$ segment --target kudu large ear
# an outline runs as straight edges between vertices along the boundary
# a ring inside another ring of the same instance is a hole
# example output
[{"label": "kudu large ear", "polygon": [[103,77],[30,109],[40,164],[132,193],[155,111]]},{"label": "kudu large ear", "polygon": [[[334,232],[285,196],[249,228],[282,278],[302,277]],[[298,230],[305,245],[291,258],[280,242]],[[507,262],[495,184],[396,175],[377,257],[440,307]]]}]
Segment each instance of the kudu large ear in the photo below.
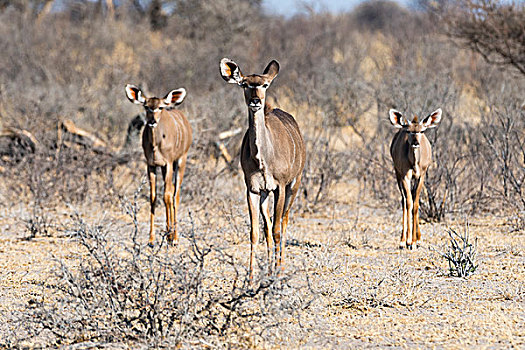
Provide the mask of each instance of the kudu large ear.
[{"label": "kudu large ear", "polygon": [[391,122],[394,127],[398,128],[402,128],[406,126],[410,125],[410,123],[402,114],[402,113],[394,109],[390,109],[389,112],[389,117]]},{"label": "kudu large ear", "polygon": [[441,108],[438,108],[437,110],[433,112],[422,120],[420,123],[423,127],[428,128],[432,128],[437,126],[441,120],[442,112]]},{"label": "kudu large ear", "polygon": [[173,106],[182,103],[186,95],[186,91],[183,87],[179,89],[173,90],[168,93],[164,98],[163,100],[163,104],[167,107],[168,106]]},{"label": "kudu large ear", "polygon": [[220,72],[223,79],[229,83],[241,84],[244,77],[238,65],[233,61],[227,58],[223,58],[220,63]]},{"label": "kudu large ear", "polygon": [[278,62],[276,60],[272,60],[267,66],[264,71],[263,74],[268,76],[268,78],[272,80],[276,77],[279,72],[280,67]]},{"label": "kudu large ear", "polygon": [[141,90],[137,87],[133,85],[129,84],[128,83],[125,87],[126,95],[128,99],[132,102],[136,104],[144,104],[145,100],[145,98]]}]

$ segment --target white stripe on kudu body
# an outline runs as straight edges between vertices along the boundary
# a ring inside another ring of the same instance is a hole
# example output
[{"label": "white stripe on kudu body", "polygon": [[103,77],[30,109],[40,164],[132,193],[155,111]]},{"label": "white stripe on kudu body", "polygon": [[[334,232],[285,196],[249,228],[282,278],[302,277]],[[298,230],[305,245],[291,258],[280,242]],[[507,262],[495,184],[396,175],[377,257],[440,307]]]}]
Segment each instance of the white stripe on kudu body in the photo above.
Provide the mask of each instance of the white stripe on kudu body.
[{"label": "white stripe on kudu body", "polygon": [[420,121],[415,117],[410,122],[398,111],[391,109],[389,112],[389,117],[392,124],[401,130],[396,133],[391,143],[390,152],[393,160],[398,186],[402,196],[403,220],[403,226],[400,244],[401,247],[405,245],[409,249],[420,240],[421,236],[419,224],[419,216],[418,212],[419,206],[420,193],[424,183],[426,172],[432,161],[432,152],[430,143],[424,133],[427,129],[436,127],[441,120],[442,110],[438,109]]},{"label": "white stripe on kudu body", "polygon": [[[192,141],[192,129],[187,119],[180,110],[167,109],[182,103],[187,93],[183,88],[171,91],[163,99],[155,97],[147,98],[137,86],[127,84],[125,88],[126,95],[130,101],[143,106],[146,112],[146,125],[143,132],[142,141],[143,150],[147,161],[150,186],[150,202],[151,206],[149,244],[153,245],[155,240],[154,227],[154,222],[156,198],[156,167],[161,167],[165,185],[164,194],[164,200],[166,208],[166,229],[168,233],[168,243],[176,244],[178,239],[176,224],[176,217],[180,199],[180,189],[185,170],[187,154]],[[175,183],[171,180],[175,174]]]},{"label": "white stripe on kudu body", "polygon": [[[297,123],[291,115],[279,109],[270,107],[266,102],[266,91],[279,72],[279,63],[274,60],[269,63],[262,74],[243,75],[238,65],[228,58],[223,58],[220,63],[220,70],[222,78],[229,83],[235,84],[243,88],[245,102],[248,108],[248,129],[244,137],[241,152],[241,165],[244,173],[251,226],[250,280],[253,279],[254,256],[259,234],[259,213],[263,213],[264,232],[266,237],[269,269],[269,273],[272,267],[273,245],[275,246],[275,265],[276,269],[283,267],[285,238],[290,208],[299,188],[306,157],[305,146]],[[269,195],[274,192],[274,214],[273,227],[269,213]]]}]

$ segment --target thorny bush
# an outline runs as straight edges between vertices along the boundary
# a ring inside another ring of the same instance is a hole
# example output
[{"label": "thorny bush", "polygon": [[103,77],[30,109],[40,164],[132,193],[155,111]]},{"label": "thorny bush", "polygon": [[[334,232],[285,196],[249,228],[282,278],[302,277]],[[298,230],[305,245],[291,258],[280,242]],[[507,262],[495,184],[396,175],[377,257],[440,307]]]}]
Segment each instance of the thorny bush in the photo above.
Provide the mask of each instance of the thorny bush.
[{"label": "thorny bush", "polygon": [[[308,288],[308,284],[298,285],[293,279],[303,274],[298,271],[289,272],[281,277],[258,277],[250,287],[246,272],[216,240],[210,241],[210,233],[200,232],[192,225],[186,236],[188,243],[176,248],[168,248],[164,238],[160,246],[149,248],[138,241],[136,191],[135,202],[124,205],[133,223],[131,231],[105,224],[87,225],[79,214],[67,233],[79,242],[83,250],[73,261],[58,260],[56,268],[57,281],[50,285],[55,299],[52,304],[47,300],[35,301],[20,316],[20,330],[15,338],[3,340],[15,347],[30,343],[45,346],[57,346],[86,342],[103,344],[125,342],[157,347],[194,344],[192,345],[248,347],[273,337],[281,337],[278,332],[285,331],[298,337],[303,330],[290,321],[314,299],[302,300],[295,293],[304,288]],[[123,230],[129,236],[123,239]]]}]

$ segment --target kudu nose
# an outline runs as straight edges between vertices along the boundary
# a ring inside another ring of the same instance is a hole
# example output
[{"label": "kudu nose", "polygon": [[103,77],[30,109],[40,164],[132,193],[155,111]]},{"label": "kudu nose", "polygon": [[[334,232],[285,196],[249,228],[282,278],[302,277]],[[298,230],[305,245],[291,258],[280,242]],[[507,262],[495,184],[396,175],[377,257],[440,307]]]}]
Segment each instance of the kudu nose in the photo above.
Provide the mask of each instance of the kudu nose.
[{"label": "kudu nose", "polygon": [[261,104],[261,100],[259,98],[255,97],[250,100],[250,104],[257,105]]}]

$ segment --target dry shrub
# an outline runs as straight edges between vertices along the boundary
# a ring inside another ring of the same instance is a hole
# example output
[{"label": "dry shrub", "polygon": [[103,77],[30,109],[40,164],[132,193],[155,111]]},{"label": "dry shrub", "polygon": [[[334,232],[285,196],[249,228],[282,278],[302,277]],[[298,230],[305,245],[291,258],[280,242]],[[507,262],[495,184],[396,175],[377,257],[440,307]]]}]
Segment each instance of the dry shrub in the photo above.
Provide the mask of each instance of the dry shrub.
[{"label": "dry shrub", "polygon": [[477,270],[478,266],[476,259],[477,249],[477,240],[476,238],[473,244],[470,240],[469,227],[467,222],[463,233],[459,233],[452,229],[447,230],[450,245],[445,253],[439,252],[440,255],[447,260],[449,267],[449,274],[453,276],[466,278],[472,274]]},{"label": "dry shrub", "polygon": [[501,66],[514,67],[520,74],[525,75],[525,7],[521,1],[477,0],[461,0],[459,1],[442,1],[441,6],[431,5],[432,10],[440,16],[446,26],[446,33],[464,46],[478,53],[489,63]]},{"label": "dry shrub", "polygon": [[[17,139],[1,144],[3,175],[15,193],[25,192],[42,200],[55,200],[76,203],[90,199],[105,199],[123,190],[122,173],[130,184],[142,175],[145,167],[136,163],[143,159],[137,142],[133,153],[125,134],[138,110],[124,98],[123,87],[127,82],[142,85],[149,95],[161,95],[173,88],[186,87],[189,95],[182,106],[196,131],[182,195],[207,202],[220,192],[220,177],[237,173],[238,161],[228,170],[220,161],[213,165],[214,145],[220,132],[246,126],[246,110],[239,91],[228,86],[218,76],[218,61],[225,56],[237,60],[246,72],[259,72],[271,58],[279,59],[282,70],[269,92],[285,110],[296,113],[307,144],[307,160],[303,186],[297,208],[310,210],[330,199],[328,192],[334,184],[360,181],[373,197],[391,208],[398,200],[389,152],[389,143],[394,133],[385,117],[389,108],[395,107],[409,116],[426,114],[440,106],[446,112],[438,130],[428,132],[434,151],[434,162],[427,175],[421,216],[428,220],[442,220],[447,213],[463,212],[474,213],[490,209],[494,197],[512,204],[522,197],[522,173],[518,155],[522,150],[522,122],[513,122],[509,142],[504,143],[505,125],[493,127],[476,119],[486,117],[486,107],[501,114],[498,120],[523,120],[518,92],[524,82],[487,66],[475,56],[470,56],[438,34],[433,18],[422,12],[409,11],[387,1],[365,2],[352,13],[339,15],[321,14],[302,15],[287,19],[265,16],[258,1],[222,0],[212,4],[205,1],[176,1],[173,10],[153,31],[147,28],[147,10],[135,2],[116,8],[116,18],[105,18],[102,11],[79,8],[82,17],[53,12],[38,22],[24,20],[28,15],[13,8],[1,13],[2,55],[0,63],[2,126],[29,130],[43,146],[33,151]],[[66,118],[106,140],[117,152],[110,157],[89,148],[63,148],[56,139],[57,123]],[[510,78],[514,87],[504,102],[496,100],[503,83]],[[237,155],[242,134],[227,145],[231,154]],[[514,155],[503,161],[497,157],[507,145]],[[466,90],[473,96],[465,105]],[[394,22],[386,20],[396,13]],[[513,211],[523,211],[523,204]]]},{"label": "dry shrub", "polygon": [[[123,203],[133,224],[131,230],[101,222],[89,226],[78,213],[72,226],[66,228],[66,233],[78,241],[82,248],[80,254],[67,261],[63,260],[56,261],[56,280],[49,286],[53,300],[33,301],[19,316],[19,330],[13,338],[3,339],[4,344],[16,346],[38,345],[44,347],[77,344],[119,344],[131,342],[135,346],[163,347],[190,346],[206,346],[249,347],[286,338],[280,332],[286,332],[288,339],[298,339],[303,331],[300,326],[294,326],[296,315],[308,307],[314,296],[302,280],[303,272],[290,271],[278,278],[257,276],[252,287],[249,283],[247,271],[229,254],[216,235],[201,231],[193,225],[185,235],[190,243],[180,248],[167,248],[165,238],[157,248],[149,248],[138,241],[137,200],[140,188],[133,201]],[[299,295],[311,295],[310,299],[299,298]]]},{"label": "dry shrub", "polygon": [[[481,130],[486,151],[482,154],[497,180],[489,183],[492,199],[497,199],[508,209],[518,213],[525,211],[525,111],[517,99],[508,96],[514,92],[510,91],[503,95],[491,104],[491,109],[482,113],[483,120],[492,120],[491,124],[486,124]],[[502,89],[506,89],[503,84]]]}]

